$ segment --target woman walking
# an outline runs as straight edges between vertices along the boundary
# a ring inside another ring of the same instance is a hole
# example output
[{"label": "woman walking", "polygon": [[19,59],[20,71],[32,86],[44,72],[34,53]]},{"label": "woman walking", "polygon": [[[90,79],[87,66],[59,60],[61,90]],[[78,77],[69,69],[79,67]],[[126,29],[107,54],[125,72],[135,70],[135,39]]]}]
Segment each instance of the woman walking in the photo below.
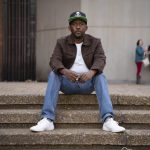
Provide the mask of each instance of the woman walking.
[{"label": "woman walking", "polygon": [[148,47],[147,53],[149,61],[149,70],[150,68],[150,44]]},{"label": "woman walking", "polygon": [[144,40],[140,39],[137,41],[137,45],[135,55],[135,60],[137,68],[136,77],[136,84],[140,84],[141,78],[141,74],[142,66],[143,62],[142,62],[144,58],[144,54],[143,41]]},{"label": "woman walking", "polygon": [[150,63],[150,44],[148,47],[148,57]]}]

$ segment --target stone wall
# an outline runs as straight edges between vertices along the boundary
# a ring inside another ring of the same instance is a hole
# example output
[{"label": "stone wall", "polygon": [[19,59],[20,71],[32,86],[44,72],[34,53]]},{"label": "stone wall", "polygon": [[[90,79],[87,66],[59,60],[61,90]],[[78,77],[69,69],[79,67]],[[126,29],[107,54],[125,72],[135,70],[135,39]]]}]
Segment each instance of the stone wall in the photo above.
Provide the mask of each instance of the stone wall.
[{"label": "stone wall", "polygon": [[[150,11],[149,7],[150,5],[150,0],[86,0],[80,0],[76,1],[72,0],[37,0],[37,42],[36,46],[37,70],[37,80],[46,80],[49,70],[49,58],[53,50],[56,43],[56,39],[59,37],[69,33],[67,28],[68,24],[67,20],[70,13],[75,10],[79,10],[83,11],[87,14],[88,20],[88,24],[89,28],[87,33],[89,33],[99,38],[101,38],[103,46],[105,50],[107,58],[107,64],[105,68],[104,72],[108,80],[115,82],[135,82],[136,67],[134,62],[136,42],[139,38],[143,39],[145,46],[150,45],[150,21],[149,17]],[[150,72],[149,68],[143,68],[143,78],[142,76],[144,82],[150,82]]]},{"label": "stone wall", "polygon": [[[106,0],[108,1],[102,0],[82,0],[81,6],[81,10],[87,13],[89,20],[88,24],[89,28],[88,33],[93,34],[101,39],[106,53],[107,59],[107,64],[104,71],[108,79],[112,81],[119,82],[119,81],[124,82],[129,81],[127,82],[132,82],[135,80],[136,66],[134,61],[135,53],[135,49],[137,40],[141,38],[144,42],[144,46],[150,45],[150,21],[149,17],[150,11],[150,0]],[[150,72],[149,68],[143,68],[143,81],[150,82]]]}]

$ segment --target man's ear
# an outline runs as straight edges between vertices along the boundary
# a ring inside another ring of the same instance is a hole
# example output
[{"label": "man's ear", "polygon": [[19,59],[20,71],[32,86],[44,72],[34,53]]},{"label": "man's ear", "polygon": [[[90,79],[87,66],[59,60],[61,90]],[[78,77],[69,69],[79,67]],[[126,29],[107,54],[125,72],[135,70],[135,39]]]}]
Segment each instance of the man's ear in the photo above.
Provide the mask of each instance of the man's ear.
[{"label": "man's ear", "polygon": [[86,32],[88,30],[88,26],[86,24]]}]

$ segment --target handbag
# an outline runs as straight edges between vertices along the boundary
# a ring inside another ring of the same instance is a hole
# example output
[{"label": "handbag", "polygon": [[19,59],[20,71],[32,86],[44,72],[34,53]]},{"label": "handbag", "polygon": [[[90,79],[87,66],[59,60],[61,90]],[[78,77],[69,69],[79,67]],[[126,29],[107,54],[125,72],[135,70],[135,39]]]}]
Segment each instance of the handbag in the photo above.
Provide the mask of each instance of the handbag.
[{"label": "handbag", "polygon": [[144,61],[142,61],[145,67],[149,65],[150,63],[148,57],[147,57],[142,60]]}]

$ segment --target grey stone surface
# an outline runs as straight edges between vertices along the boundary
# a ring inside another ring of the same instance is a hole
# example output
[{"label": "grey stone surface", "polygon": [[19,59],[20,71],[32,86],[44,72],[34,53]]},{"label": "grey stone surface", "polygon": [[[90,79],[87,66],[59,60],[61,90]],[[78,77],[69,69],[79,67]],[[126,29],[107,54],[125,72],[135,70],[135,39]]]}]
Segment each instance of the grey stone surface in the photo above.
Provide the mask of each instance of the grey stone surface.
[{"label": "grey stone surface", "polygon": [[[128,130],[126,131],[127,135],[127,145],[133,145],[131,144],[138,145],[149,145],[150,147],[150,143],[149,144],[150,141],[150,130]],[[149,142],[147,142],[148,140]]]},{"label": "grey stone surface", "polygon": [[[44,98],[44,96],[36,95],[0,95],[0,105],[8,104],[12,105],[15,104],[22,104],[20,105],[27,104],[43,104]],[[150,96],[130,96],[122,95],[112,94],[111,97],[113,104],[130,105],[150,105]],[[61,104],[93,104],[97,104],[97,99],[95,94],[81,95],[70,95],[60,94],[58,103]]]},{"label": "grey stone surface", "polygon": [[[24,96],[33,95],[38,96],[40,95],[44,95],[45,93],[46,88],[47,84],[46,82],[12,82],[0,82],[0,95],[26,95]],[[141,96],[146,97],[150,97],[150,85],[144,85],[126,84],[109,84],[109,88],[110,94],[117,95],[134,96],[138,97]]]},{"label": "grey stone surface", "polygon": [[[89,145],[92,144],[101,144],[105,145],[106,144],[111,144],[109,145],[115,144],[120,145],[125,144],[123,140],[122,139],[123,134],[116,134],[104,132],[100,130],[89,129],[87,130],[78,129],[62,130],[60,129],[49,132],[47,132],[33,133],[28,130],[14,129],[9,129],[7,130],[0,130],[1,134],[1,139],[0,144],[2,145],[11,144],[9,145],[20,144],[33,144],[31,145],[38,144],[82,144],[80,145],[85,144]],[[110,140],[107,139],[112,139]]]},{"label": "grey stone surface", "polygon": [[104,149],[108,148],[110,146],[115,149],[114,147],[119,148],[123,146],[127,146],[139,149],[147,150],[150,145],[150,91],[150,85],[144,85],[138,86],[131,84],[109,84],[109,90],[111,95],[112,101],[116,109],[114,109],[115,119],[128,129],[125,133],[121,133],[117,134],[115,133],[105,132],[101,130],[102,126],[99,115],[98,106],[95,93],[88,95],[67,95],[60,93],[57,112],[56,115],[56,130],[49,132],[33,133],[29,131],[29,127],[36,123],[40,118],[41,107],[43,103],[44,95],[46,88],[46,83],[31,82],[19,83],[11,83],[1,82],[0,86],[0,149],[10,147],[7,149],[17,148],[17,147],[21,149],[25,146],[35,149],[39,146],[40,147],[52,147],[57,149],[57,147],[72,147],[72,146],[80,148],[86,146],[90,148],[98,146]]},{"label": "grey stone surface", "polygon": [[0,145],[28,145],[45,144],[49,145],[52,144],[52,145],[56,144],[60,145],[63,144],[72,145],[70,144],[77,145],[89,145],[93,144],[94,146],[95,144],[104,145],[150,145],[150,131],[148,130],[132,130],[128,131],[128,130],[124,133],[113,133],[107,132],[97,129],[57,129],[53,131],[46,132],[34,133],[30,132],[29,129],[8,129],[6,130],[0,129]]},{"label": "grey stone surface", "polygon": [[[101,122],[100,119],[98,110],[58,110],[56,114],[56,123],[97,123]],[[25,110],[27,109],[22,110],[18,109],[19,110],[13,110],[9,109],[11,110],[1,110],[0,113],[0,123],[36,123],[40,118],[40,110]],[[115,112],[114,110],[115,116],[115,117],[118,121],[122,123],[126,123],[137,124],[137,123],[142,124],[150,124],[150,111],[146,110],[120,110],[122,111],[117,110]]]}]

